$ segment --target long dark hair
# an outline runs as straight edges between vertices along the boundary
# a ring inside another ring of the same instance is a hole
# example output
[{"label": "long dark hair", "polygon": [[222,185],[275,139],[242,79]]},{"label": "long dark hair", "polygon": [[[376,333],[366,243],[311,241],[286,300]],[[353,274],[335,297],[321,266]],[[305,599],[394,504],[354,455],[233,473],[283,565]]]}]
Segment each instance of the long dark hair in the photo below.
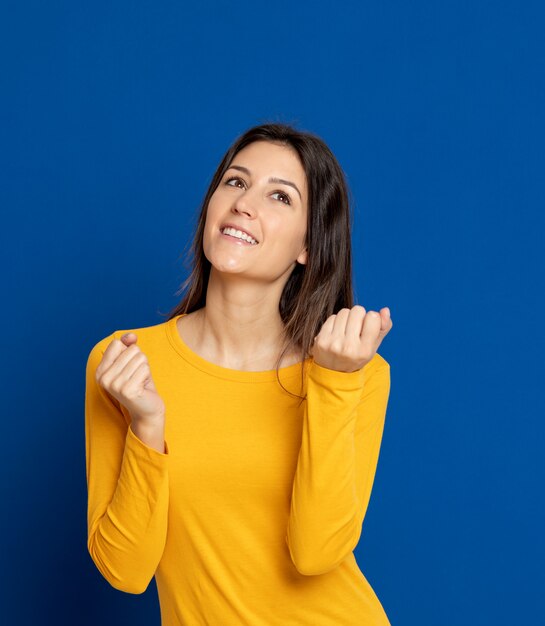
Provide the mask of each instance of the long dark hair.
[{"label": "long dark hair", "polygon": [[343,171],[334,155],[324,141],[314,134],[296,129],[292,125],[281,123],[266,123],[249,129],[237,138],[225,154],[214,175],[202,203],[196,230],[190,250],[191,257],[184,262],[189,265],[190,274],[175,294],[186,292],[179,304],[167,314],[169,320],[182,313],[189,313],[204,307],[211,264],[203,252],[203,233],[209,201],[237,153],[252,142],[267,141],[289,146],[297,152],[306,174],[308,191],[308,214],[305,244],[307,248],[307,264],[297,263],[285,285],[279,303],[279,312],[284,325],[284,346],[276,363],[277,380],[280,363],[287,350],[301,354],[302,378],[304,362],[321,327],[328,317],[343,308],[353,308],[351,235],[351,217],[348,185]]}]

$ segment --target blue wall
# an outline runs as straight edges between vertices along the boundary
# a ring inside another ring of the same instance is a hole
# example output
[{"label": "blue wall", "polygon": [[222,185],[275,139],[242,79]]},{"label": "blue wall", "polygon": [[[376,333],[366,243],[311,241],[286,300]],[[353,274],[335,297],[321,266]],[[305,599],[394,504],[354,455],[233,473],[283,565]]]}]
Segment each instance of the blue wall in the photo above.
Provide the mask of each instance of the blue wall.
[{"label": "blue wall", "polygon": [[139,597],[111,589],[87,555],[84,438],[84,369],[91,346],[113,330],[154,324],[178,301],[174,293],[187,274],[180,259],[189,241],[196,212],[215,167],[230,142],[247,127],[263,121],[288,121],[320,135],[332,148],[346,172],[354,198],[354,268],[358,302],[370,310],[389,305],[395,325],[379,351],[391,363],[392,390],[376,480],[356,557],[394,625],[543,624],[544,484],[543,328],[544,10],[539,2],[247,2],[18,2],[0,4],[0,195],[4,292],[2,323],[2,618],[6,624],[159,625],[155,582]]}]

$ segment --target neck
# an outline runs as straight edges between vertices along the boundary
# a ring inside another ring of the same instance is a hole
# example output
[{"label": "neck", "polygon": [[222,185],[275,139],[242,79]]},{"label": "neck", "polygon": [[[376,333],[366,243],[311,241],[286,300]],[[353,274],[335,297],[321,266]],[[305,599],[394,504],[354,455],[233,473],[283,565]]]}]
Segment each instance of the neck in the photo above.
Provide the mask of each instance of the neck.
[{"label": "neck", "polygon": [[280,354],[284,337],[284,326],[279,311],[279,301],[284,284],[256,284],[256,281],[245,280],[240,276],[223,275],[218,277],[213,267],[209,279],[206,297],[206,306],[195,312],[194,334],[203,351],[215,362],[231,363],[234,369],[246,369],[258,364],[266,362],[275,363]]}]

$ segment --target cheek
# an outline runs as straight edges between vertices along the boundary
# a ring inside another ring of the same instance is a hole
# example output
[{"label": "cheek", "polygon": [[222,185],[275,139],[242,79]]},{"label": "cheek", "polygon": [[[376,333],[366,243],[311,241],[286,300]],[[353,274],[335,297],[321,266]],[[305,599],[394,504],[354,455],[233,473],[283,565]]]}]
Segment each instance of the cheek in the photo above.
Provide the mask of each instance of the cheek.
[{"label": "cheek", "polygon": [[287,250],[291,256],[300,252],[301,245],[304,238],[306,225],[302,225],[285,219],[283,220],[280,218],[271,222],[267,226],[267,238],[270,245],[280,253],[286,253]]},{"label": "cheek", "polygon": [[217,201],[217,196],[213,195],[210,200],[208,206],[206,216],[205,225],[205,229],[208,229],[212,223],[215,223],[219,218],[219,204]]},{"label": "cheek", "polygon": [[211,197],[208,204],[207,212],[207,216],[214,213],[216,209],[217,199],[216,193],[211,196]]}]

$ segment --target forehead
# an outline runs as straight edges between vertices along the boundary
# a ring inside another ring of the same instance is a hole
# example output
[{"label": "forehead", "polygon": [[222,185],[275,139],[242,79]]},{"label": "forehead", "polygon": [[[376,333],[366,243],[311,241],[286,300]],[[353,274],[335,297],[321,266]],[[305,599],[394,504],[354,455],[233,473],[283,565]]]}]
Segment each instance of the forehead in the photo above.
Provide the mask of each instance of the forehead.
[{"label": "forehead", "polygon": [[230,165],[241,165],[247,167],[253,176],[273,176],[290,180],[296,183],[301,190],[306,190],[306,175],[297,153],[291,146],[265,141],[256,141],[246,146],[234,156]]}]

